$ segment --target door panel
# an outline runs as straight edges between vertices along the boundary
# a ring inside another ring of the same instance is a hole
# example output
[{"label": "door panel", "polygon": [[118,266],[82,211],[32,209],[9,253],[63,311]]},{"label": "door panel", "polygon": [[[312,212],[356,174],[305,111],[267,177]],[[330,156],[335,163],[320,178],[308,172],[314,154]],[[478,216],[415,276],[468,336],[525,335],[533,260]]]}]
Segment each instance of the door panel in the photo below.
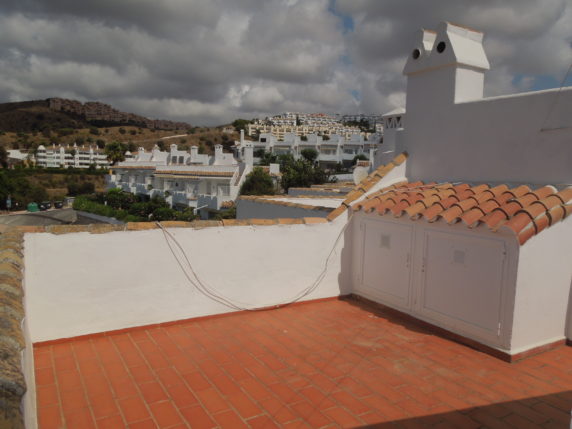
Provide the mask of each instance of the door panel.
[{"label": "door panel", "polygon": [[444,322],[453,328],[458,327],[472,331],[488,338],[498,338],[500,329],[501,298],[505,249],[504,241],[445,232],[427,231],[424,237],[424,252],[422,270],[421,310],[423,314]]},{"label": "door panel", "polygon": [[412,241],[412,227],[396,223],[380,221],[365,221],[363,223],[363,249],[361,287],[370,295],[381,298],[385,302],[404,308],[410,308],[411,282],[410,272]]}]

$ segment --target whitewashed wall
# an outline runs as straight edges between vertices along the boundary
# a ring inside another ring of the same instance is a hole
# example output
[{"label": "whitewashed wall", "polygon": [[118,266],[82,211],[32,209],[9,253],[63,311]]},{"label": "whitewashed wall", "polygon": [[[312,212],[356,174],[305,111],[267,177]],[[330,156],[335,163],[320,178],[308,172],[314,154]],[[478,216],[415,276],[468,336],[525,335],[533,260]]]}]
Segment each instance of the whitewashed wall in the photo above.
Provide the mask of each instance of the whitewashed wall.
[{"label": "whitewashed wall", "polygon": [[[405,128],[397,144],[397,151],[406,150],[409,154],[407,176],[412,180],[506,182],[545,183],[559,184],[572,183],[572,116],[572,88],[565,88],[559,94],[557,89],[454,104],[435,96],[430,98],[431,105],[421,110],[408,105]],[[422,88],[412,87],[407,91],[419,91],[422,97]],[[408,94],[408,103],[419,100]]]},{"label": "whitewashed wall", "polygon": [[526,349],[531,344],[541,345],[562,339],[565,334],[572,339],[572,321],[570,313],[572,309],[571,295],[572,289],[572,221],[568,219],[543,231],[540,235],[533,237],[520,248],[515,304],[514,325],[512,337],[512,346],[517,352],[521,349]]},{"label": "whitewashed wall", "polygon": [[[229,308],[212,301],[196,291],[185,277],[170,251],[160,230],[115,232],[98,235],[79,233],[61,235],[41,234],[26,234],[25,240],[27,316],[33,342],[43,341],[156,323],[228,312]],[[266,306],[286,302],[313,283],[323,268],[326,258],[343,226],[344,221],[327,224],[244,227],[213,227],[195,230],[184,228],[170,230],[183,246],[201,278],[214,289],[246,306]],[[344,248],[345,237],[342,237],[327,274],[316,291],[304,299],[331,297],[349,293],[348,281],[344,278],[350,267]]]}]

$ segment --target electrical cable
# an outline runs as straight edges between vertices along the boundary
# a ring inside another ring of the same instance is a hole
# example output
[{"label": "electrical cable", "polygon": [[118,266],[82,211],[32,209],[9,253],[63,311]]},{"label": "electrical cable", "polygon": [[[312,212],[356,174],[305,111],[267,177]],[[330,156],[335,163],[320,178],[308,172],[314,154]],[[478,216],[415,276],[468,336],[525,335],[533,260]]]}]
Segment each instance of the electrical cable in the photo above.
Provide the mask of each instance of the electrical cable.
[{"label": "electrical cable", "polygon": [[[256,311],[267,310],[270,308],[280,308],[298,301],[313,292],[319,285],[327,273],[330,260],[343,234],[350,222],[348,221],[342,228],[337,236],[331,249],[326,258],[323,268],[314,281],[309,287],[305,288],[289,300],[283,303],[254,307],[246,307],[218,293],[213,289],[207,285],[200,279],[182,246],[174,236],[158,222],[156,222],[159,227],[162,231],[168,246],[185,276],[194,287],[201,293],[211,299],[234,310],[245,311]],[[171,242],[180,250],[184,263],[177,255]],[[190,274],[185,267],[185,265],[189,268]]]},{"label": "electrical cable", "polygon": [[[350,208],[350,217],[340,231],[325,261],[323,268],[311,285],[303,289],[291,299],[285,302],[276,304],[254,307],[246,307],[219,293],[207,285],[198,275],[184,249],[177,239],[158,221],[156,223],[161,230],[168,246],[175,259],[189,282],[201,293],[210,299],[229,308],[240,311],[260,311],[281,308],[298,301],[304,297],[315,291],[327,273],[330,260],[344,232],[350,224],[353,213]],[[403,190],[400,192],[412,192],[419,188],[430,189],[434,189],[442,185],[451,184],[446,182],[429,185],[425,184]],[[171,242],[172,242],[182,255],[184,262],[178,257]],[[388,189],[380,194],[383,195],[394,190]],[[185,268],[185,263],[190,273]]]}]

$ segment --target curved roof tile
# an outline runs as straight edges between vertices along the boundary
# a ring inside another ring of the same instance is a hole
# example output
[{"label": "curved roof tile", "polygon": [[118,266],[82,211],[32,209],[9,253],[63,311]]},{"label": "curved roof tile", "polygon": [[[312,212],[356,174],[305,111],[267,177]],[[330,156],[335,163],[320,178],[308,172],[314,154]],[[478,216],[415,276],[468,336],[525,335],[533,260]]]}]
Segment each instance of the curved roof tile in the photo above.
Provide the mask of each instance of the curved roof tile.
[{"label": "curved roof tile", "polygon": [[355,206],[354,211],[362,210],[368,213],[375,212],[381,215],[391,214],[396,217],[406,215],[412,220],[423,218],[430,223],[442,218],[446,222],[451,224],[461,221],[470,228],[483,224],[493,231],[503,228],[510,230],[516,235],[521,245],[533,236],[568,216],[572,211],[572,186],[559,191],[554,186],[546,186],[533,190],[524,185],[513,188],[503,184],[491,188],[487,183],[474,186],[464,183],[454,185],[417,182],[399,184],[380,190]]}]

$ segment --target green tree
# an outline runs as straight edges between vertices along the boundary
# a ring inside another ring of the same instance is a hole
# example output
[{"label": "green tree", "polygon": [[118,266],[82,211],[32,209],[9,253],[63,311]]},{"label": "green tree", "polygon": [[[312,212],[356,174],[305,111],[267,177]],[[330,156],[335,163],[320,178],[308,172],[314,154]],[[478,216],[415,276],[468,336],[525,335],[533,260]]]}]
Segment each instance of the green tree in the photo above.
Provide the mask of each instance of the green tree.
[{"label": "green tree", "polygon": [[252,172],[248,174],[240,190],[240,195],[273,195],[275,192],[275,187],[271,176],[260,167],[255,167]]},{"label": "green tree", "polygon": [[8,164],[8,154],[5,148],[5,147],[0,145],[0,166],[2,166],[2,168],[7,168]]},{"label": "green tree", "polygon": [[106,145],[104,150],[108,158],[112,164],[126,160],[125,159],[125,153],[128,148],[124,143],[118,142],[113,142]]},{"label": "green tree", "polygon": [[356,164],[358,160],[359,161],[362,160],[367,161],[368,159],[368,157],[366,155],[362,154],[357,154],[353,159],[352,164]]},{"label": "green tree", "polygon": [[313,164],[316,160],[318,156],[318,151],[312,148],[306,148],[301,151],[301,155],[304,159]]},{"label": "green tree", "polygon": [[315,184],[322,184],[331,181],[329,175],[319,165],[315,165],[304,158],[295,161],[291,154],[280,155],[279,160],[281,167],[282,176],[281,183],[283,189],[287,192],[290,187],[309,187]]},{"label": "green tree", "polygon": [[237,119],[233,121],[232,124],[237,132],[240,132],[240,130],[245,130],[246,133],[247,129],[247,125],[252,122],[251,121],[244,119]]},{"label": "green tree", "polygon": [[166,207],[161,207],[154,210],[152,216],[153,220],[160,221],[168,220],[172,220],[175,219],[176,215],[174,210],[170,208]]}]

